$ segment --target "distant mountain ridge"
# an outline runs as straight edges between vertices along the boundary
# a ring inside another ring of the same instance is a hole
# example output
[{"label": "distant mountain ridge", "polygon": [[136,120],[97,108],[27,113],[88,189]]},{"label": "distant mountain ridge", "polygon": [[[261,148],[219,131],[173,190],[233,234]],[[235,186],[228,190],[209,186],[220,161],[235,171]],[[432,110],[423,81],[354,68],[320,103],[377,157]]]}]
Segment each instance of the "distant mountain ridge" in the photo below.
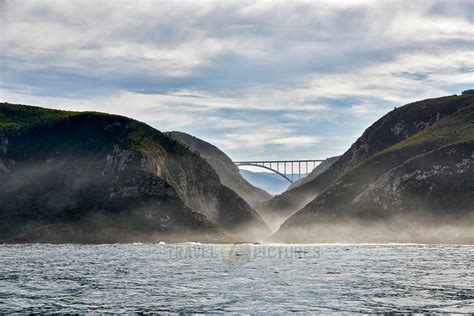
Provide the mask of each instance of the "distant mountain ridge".
[{"label": "distant mountain ridge", "polygon": [[[345,154],[340,157],[330,168],[311,181],[285,193],[284,201],[273,199],[268,203],[287,212],[289,208],[296,213],[286,220],[271,240],[284,242],[359,241],[367,241],[368,237],[360,232],[372,230],[372,240],[439,242],[474,242],[474,127],[474,96],[470,91],[459,95],[430,99],[409,104],[395,109],[370,126]],[[310,202],[300,203],[301,195],[309,195]],[[442,235],[445,226],[452,230],[452,234]],[[440,228],[431,230],[430,225]]]},{"label": "distant mountain ridge", "polygon": [[[256,186],[266,189],[270,194],[274,195],[279,194],[285,191],[289,187],[290,183],[280,175],[270,172],[258,172],[242,169],[240,170],[241,175],[248,181]],[[291,175],[287,175],[287,176],[291,178]]]}]

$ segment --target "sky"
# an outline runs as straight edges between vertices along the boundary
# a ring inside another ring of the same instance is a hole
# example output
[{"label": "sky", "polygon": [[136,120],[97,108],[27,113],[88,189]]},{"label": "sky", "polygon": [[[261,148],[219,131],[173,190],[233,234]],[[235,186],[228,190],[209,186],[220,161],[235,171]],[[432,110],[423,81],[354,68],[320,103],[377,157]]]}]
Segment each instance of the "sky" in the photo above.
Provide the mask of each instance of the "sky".
[{"label": "sky", "polygon": [[423,99],[459,93],[474,86],[474,1],[218,1],[84,1],[18,1],[0,0],[0,101],[72,110],[91,110],[124,115],[145,122],[161,131],[180,130],[214,143],[235,160],[292,159],[320,159],[344,153],[367,127],[396,106]]}]

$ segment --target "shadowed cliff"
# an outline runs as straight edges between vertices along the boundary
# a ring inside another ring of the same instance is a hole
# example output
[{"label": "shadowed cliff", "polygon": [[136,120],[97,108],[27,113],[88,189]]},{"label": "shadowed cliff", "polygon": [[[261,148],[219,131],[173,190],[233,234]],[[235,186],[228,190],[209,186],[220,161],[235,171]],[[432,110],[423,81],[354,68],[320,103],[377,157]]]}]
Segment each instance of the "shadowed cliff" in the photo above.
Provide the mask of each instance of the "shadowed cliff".
[{"label": "shadowed cliff", "polygon": [[[0,199],[0,238],[20,241],[79,242],[119,242],[135,240],[144,241],[210,241],[255,240],[269,233],[269,229],[257,213],[235,193],[222,185],[217,174],[209,164],[197,154],[164,134],[143,123],[124,117],[99,113],[58,111],[35,107],[2,103],[0,107]],[[229,199],[235,202],[231,205],[225,203]]]},{"label": "shadowed cliff", "polygon": [[[446,242],[459,241],[472,243],[474,234],[474,131],[474,96],[468,92],[460,96],[452,96],[420,101],[393,110],[368,128],[343,156],[326,171],[307,184],[301,186],[297,193],[287,192],[287,199],[298,199],[300,194],[316,196],[310,202],[284,222],[272,240],[292,242],[339,241],[361,241]],[[298,207],[294,201],[291,207]]]}]

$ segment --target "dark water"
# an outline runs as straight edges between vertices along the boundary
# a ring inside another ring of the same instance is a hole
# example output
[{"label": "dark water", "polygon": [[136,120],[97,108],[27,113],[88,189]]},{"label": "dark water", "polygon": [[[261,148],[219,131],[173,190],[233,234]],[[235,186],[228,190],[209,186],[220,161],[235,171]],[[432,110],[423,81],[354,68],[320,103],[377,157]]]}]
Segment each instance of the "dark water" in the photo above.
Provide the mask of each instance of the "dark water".
[{"label": "dark water", "polygon": [[409,312],[443,312],[474,313],[474,273],[473,268],[474,246],[380,245],[286,245],[248,245],[230,246],[197,244],[151,245],[0,245],[0,312],[251,312],[386,312],[390,311]]}]

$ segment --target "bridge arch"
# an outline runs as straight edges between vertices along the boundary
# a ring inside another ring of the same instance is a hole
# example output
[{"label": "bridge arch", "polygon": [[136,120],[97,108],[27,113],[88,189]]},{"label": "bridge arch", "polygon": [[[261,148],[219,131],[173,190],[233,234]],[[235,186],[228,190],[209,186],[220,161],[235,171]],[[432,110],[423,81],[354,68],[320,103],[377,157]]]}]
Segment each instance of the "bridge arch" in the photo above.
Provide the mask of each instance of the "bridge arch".
[{"label": "bridge arch", "polygon": [[[296,181],[294,179],[295,171],[298,176],[296,180],[299,180],[308,174],[320,163],[325,160],[319,159],[309,159],[307,160],[271,160],[249,161],[236,161],[233,163],[237,166],[245,166],[258,167],[266,169],[271,171],[279,175],[292,184]],[[288,169],[291,173],[291,178],[287,176],[287,165],[290,164]],[[276,163],[276,169],[272,168]],[[303,174],[302,171],[304,172],[304,176],[302,177]],[[281,169],[284,172],[280,172]]]},{"label": "bridge arch", "polygon": [[267,166],[255,164],[249,163],[241,163],[237,162],[236,165],[237,166],[247,166],[258,167],[266,169],[271,171],[279,175],[288,181],[292,184],[293,182],[291,179],[284,174],[274,169]]}]

